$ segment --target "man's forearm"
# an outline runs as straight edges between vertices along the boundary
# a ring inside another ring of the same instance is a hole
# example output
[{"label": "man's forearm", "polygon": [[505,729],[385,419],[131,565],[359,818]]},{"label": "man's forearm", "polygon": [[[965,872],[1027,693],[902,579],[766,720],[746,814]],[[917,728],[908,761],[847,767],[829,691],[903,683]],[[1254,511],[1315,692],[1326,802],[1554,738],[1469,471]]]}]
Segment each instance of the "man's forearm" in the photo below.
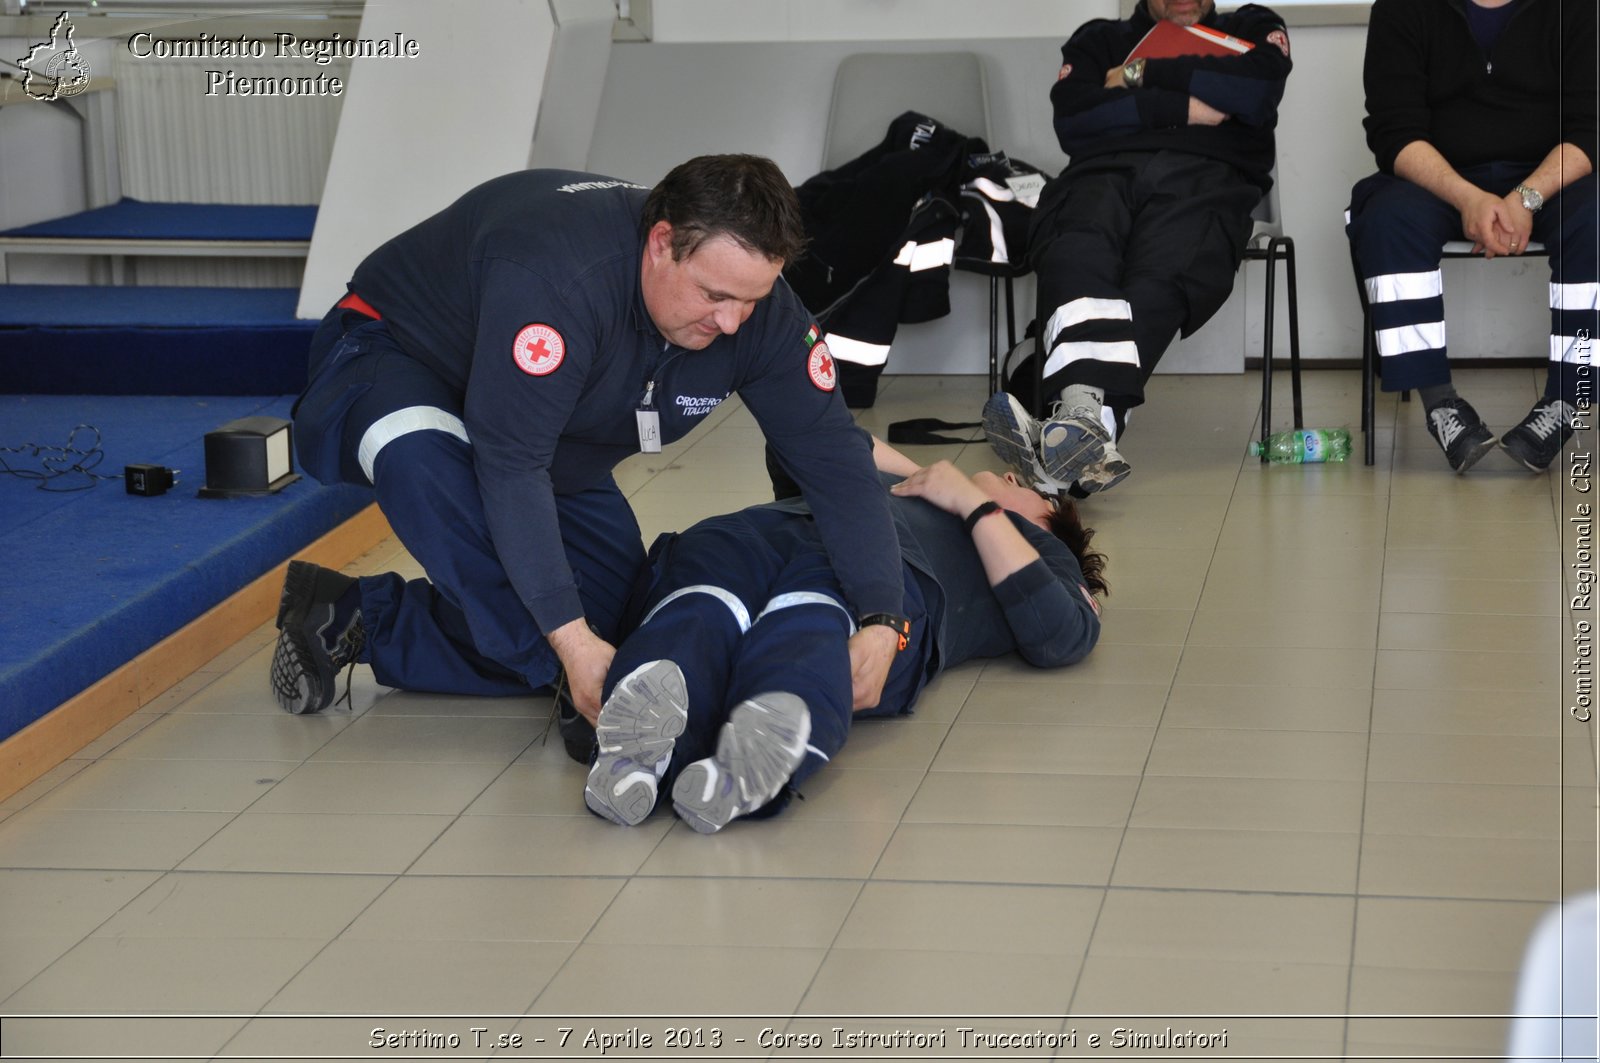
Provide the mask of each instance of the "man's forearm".
[{"label": "man's forearm", "polygon": [[1421,187],[1460,210],[1470,197],[1483,191],[1461,176],[1429,142],[1418,140],[1405,145],[1395,158],[1394,174]]},{"label": "man's forearm", "polygon": [[1522,183],[1538,191],[1544,199],[1548,200],[1569,185],[1593,172],[1593,167],[1586,153],[1576,145],[1564,142],[1555,147],[1538,166]]}]

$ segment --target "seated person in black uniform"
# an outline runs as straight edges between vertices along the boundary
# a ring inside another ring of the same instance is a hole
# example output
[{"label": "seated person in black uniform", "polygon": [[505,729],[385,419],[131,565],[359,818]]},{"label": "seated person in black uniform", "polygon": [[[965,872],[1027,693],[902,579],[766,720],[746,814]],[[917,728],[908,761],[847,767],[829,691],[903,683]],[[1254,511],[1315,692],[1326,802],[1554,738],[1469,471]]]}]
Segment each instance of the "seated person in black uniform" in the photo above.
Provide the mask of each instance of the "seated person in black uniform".
[{"label": "seated person in black uniform", "polygon": [[[1144,402],[1144,384],[1177,332],[1194,333],[1226,300],[1252,228],[1251,212],[1270,185],[1278,107],[1291,66],[1289,39],[1279,16],[1253,3],[1219,15],[1212,0],[1141,0],[1129,19],[1086,22],[1062,48],[1063,62],[1051,93],[1057,137],[1072,162],[1041,194],[1031,229],[1028,257],[1037,277],[1037,322],[1043,358],[1041,395],[1026,398],[1039,409],[1052,400],[1055,407],[1041,425],[1014,396],[997,393],[984,409],[985,430],[996,453],[1041,485],[1081,496],[1114,486],[1132,471],[1115,446],[1129,409]],[[1183,55],[1127,61],[1136,46],[1162,20],[1217,31],[1252,47],[1220,56]]]},{"label": "seated person in black uniform", "polygon": [[[669,789],[676,813],[698,832],[713,833],[740,816],[773,814],[785,806],[792,787],[814,773],[843,747],[853,717],[847,644],[856,626],[803,501],[787,499],[704,520],[679,535],[661,537],[652,552],[654,580],[643,601],[644,621],[618,646],[597,727],[598,751],[584,790],[589,809],[624,826],[640,823]],[[1039,668],[1071,665],[1089,653],[1099,636],[1103,556],[1086,548],[1093,532],[1082,528],[1071,500],[1047,498],[1007,476],[981,472],[970,478],[945,461],[924,468],[881,442],[875,446],[899,537],[908,621],[880,703],[860,715],[885,716],[911,712],[920,692],[941,671],[968,659],[1017,652]]]},{"label": "seated person in black uniform", "polygon": [[1545,472],[1572,433],[1585,363],[1590,363],[1600,297],[1596,196],[1597,118],[1595,4],[1539,0],[1376,0],[1371,11],[1364,66],[1367,139],[1380,169],[1353,188],[1347,230],[1372,316],[1384,390],[1419,390],[1425,423],[1455,473],[1463,473],[1496,445],[1495,434],[1454,388],[1448,361],[1440,260],[1446,240],[1467,238],[1487,257],[1524,254],[1531,240],[1543,242],[1550,256],[1548,367],[1542,395],[1521,422],[1504,432],[1498,446],[1530,471]]}]

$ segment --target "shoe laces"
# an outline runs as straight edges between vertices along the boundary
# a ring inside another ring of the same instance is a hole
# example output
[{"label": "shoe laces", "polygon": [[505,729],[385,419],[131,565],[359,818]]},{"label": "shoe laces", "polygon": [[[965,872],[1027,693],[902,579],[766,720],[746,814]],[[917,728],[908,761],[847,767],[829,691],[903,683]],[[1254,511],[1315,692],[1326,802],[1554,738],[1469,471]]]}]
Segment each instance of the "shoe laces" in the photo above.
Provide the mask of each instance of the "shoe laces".
[{"label": "shoe laces", "polygon": [[[353,711],[352,691],[353,673],[361,650],[364,644],[364,629],[358,618],[341,638],[333,654],[336,665],[343,668],[345,675],[345,687],[343,695],[333,703],[334,707],[343,704],[347,710]],[[343,664],[336,664],[343,660]]]},{"label": "shoe laces", "polygon": [[1547,440],[1564,427],[1571,420],[1570,407],[1564,400],[1557,400],[1535,407],[1523,425],[1542,440]]},{"label": "shoe laces", "polygon": [[1068,406],[1066,400],[1057,400],[1052,405],[1051,411],[1047,420],[1051,422],[1066,420],[1079,420],[1103,427],[1099,409],[1089,405],[1081,404]]},{"label": "shoe laces", "polygon": [[1441,404],[1428,412],[1428,418],[1442,446],[1448,448],[1465,429],[1466,425],[1455,406],[1448,404]]}]

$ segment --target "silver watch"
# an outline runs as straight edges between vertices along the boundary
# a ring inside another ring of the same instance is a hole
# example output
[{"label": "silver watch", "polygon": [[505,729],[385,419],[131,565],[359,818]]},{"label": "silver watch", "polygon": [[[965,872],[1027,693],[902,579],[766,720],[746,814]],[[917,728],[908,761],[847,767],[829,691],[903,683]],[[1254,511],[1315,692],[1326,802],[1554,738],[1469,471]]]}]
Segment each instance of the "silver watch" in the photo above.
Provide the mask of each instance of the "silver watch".
[{"label": "silver watch", "polygon": [[1520,193],[1522,205],[1529,211],[1535,213],[1541,209],[1544,202],[1542,194],[1537,190],[1524,184],[1520,184],[1513,190]]},{"label": "silver watch", "polygon": [[1142,87],[1146,61],[1145,57],[1139,57],[1129,62],[1123,66],[1123,80],[1126,86],[1133,88],[1138,88]]}]

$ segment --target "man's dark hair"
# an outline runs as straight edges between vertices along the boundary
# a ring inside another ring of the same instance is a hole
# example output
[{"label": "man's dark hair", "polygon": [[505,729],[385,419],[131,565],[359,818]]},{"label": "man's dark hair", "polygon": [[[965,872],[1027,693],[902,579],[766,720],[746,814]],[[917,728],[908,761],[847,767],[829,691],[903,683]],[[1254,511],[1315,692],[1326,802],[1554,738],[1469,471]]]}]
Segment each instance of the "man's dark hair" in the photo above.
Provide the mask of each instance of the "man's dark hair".
[{"label": "man's dark hair", "polygon": [[1047,517],[1047,525],[1050,532],[1067,546],[1078,561],[1086,585],[1091,593],[1100,596],[1109,595],[1109,587],[1103,575],[1106,562],[1104,553],[1089,549],[1089,544],[1095,533],[1094,529],[1085,527],[1082,523],[1075,502],[1068,498],[1062,498],[1058,507]]},{"label": "man's dark hair", "polygon": [[646,233],[660,220],[672,225],[672,255],[679,262],[711,237],[726,236],[748,250],[772,260],[795,261],[803,251],[806,239],[799,202],[788,180],[771,160],[750,154],[700,156],[678,165],[657,184],[647,198],[641,223]]}]

